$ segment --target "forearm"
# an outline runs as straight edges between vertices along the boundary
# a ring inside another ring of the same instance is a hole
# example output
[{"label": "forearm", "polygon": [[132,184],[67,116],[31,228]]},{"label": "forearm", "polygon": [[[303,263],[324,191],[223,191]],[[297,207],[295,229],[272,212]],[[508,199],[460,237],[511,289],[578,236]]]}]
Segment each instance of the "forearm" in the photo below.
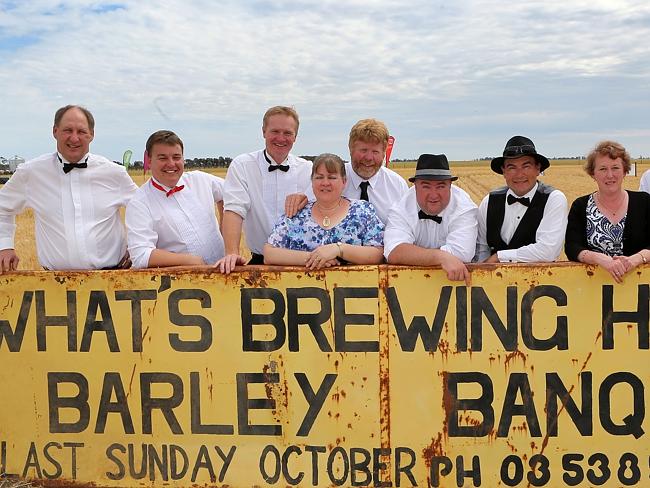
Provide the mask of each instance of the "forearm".
[{"label": "forearm", "polygon": [[380,264],[383,260],[383,247],[365,246],[340,243],[336,245],[339,247],[339,257],[352,264]]},{"label": "forearm", "polygon": [[628,262],[635,268],[643,264],[647,264],[650,260],[650,250],[646,249],[643,249],[638,252],[628,257]]},{"label": "forearm", "polygon": [[225,248],[225,254],[240,254],[240,245],[243,220],[241,216],[231,211],[226,210],[223,215],[222,232]]},{"label": "forearm", "polygon": [[281,265],[293,265],[304,266],[310,254],[309,252],[303,251],[293,250],[271,246],[269,243],[264,246],[264,264]]},{"label": "forearm", "polygon": [[387,261],[391,264],[399,264],[419,266],[441,265],[443,261],[449,254],[439,249],[431,249],[425,248],[411,244],[403,243],[395,247],[388,257]]},{"label": "forearm", "polygon": [[613,259],[606,254],[595,251],[589,250],[581,250],[577,256],[577,260],[582,263],[588,264],[601,265],[601,266],[607,263]]},{"label": "forearm", "polygon": [[201,265],[205,264],[201,257],[184,253],[177,253],[155,248],[151,253],[149,258],[148,267],[161,267],[178,266]]}]

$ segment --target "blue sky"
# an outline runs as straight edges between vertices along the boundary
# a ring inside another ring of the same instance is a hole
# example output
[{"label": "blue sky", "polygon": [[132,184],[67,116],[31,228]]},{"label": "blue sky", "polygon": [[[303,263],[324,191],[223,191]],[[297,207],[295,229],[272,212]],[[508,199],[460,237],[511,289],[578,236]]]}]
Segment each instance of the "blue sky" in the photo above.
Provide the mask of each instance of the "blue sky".
[{"label": "blue sky", "polygon": [[411,158],[425,152],[446,153],[453,160],[499,155],[507,139],[517,133],[533,138],[540,152],[550,157],[585,154],[598,141],[609,137],[624,144],[633,156],[650,155],[650,3],[645,0],[540,0],[513,2],[486,0],[417,0],[397,2],[361,0],[243,1],[174,0],[148,1],[0,1],[0,155],[30,158],[53,150],[52,119],[55,109],[70,102],[87,106],[98,121],[92,151],[116,160],[128,148],[140,159],[148,134],[161,128],[175,130],[185,142],[186,157],[233,156],[262,147],[261,118],[266,108],[279,104],[294,105],[302,119],[295,154],[334,152],[347,158],[347,137],[350,127],[361,118],[374,117],[385,121],[395,138],[394,158]]}]

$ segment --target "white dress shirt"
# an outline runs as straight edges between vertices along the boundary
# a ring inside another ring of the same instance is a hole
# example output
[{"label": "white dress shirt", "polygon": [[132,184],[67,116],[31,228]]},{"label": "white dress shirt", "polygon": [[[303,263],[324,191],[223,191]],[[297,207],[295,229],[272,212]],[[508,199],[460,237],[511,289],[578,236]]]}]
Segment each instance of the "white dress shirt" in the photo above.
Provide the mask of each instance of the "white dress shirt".
[{"label": "white dress shirt", "polygon": [[121,220],[120,207],[126,206],[137,187],[123,167],[103,157],[88,153],[87,158],[88,168],[77,168],[65,174],[55,152],[35,158],[19,166],[15,173],[0,191],[0,249],[14,248],[15,216],[25,208],[33,208],[35,219],[35,234],[38,260],[42,266],[52,270],[99,269],[117,265],[126,252],[125,230]]},{"label": "white dress shirt", "polygon": [[288,164],[290,168],[286,173],[280,170],[268,171],[269,164],[265,159],[263,150],[237,156],[230,164],[225,180],[224,197],[224,210],[234,212],[244,219],[243,226],[248,248],[254,253],[261,254],[274,225],[284,213],[286,196],[295,193],[304,193],[311,185],[311,162],[290,154],[282,164]]},{"label": "white dress shirt", "polygon": [[[185,187],[167,197],[166,192],[155,188],[150,179],[140,187],[127,206],[126,219],[129,251],[134,268],[147,268],[152,250],[157,249],[200,256],[206,264],[212,264],[224,256],[224,244],[215,213],[215,203],[223,200],[224,179],[201,171],[191,171],[183,174],[176,185]],[[170,189],[156,181],[165,190]]]},{"label": "white dress shirt", "polygon": [[[563,193],[556,189],[550,193],[544,208],[543,216],[536,232],[536,242],[516,249],[498,251],[497,256],[500,262],[551,262],[556,260],[561,252],[567,225],[568,209],[567,199]],[[528,208],[519,202],[507,204],[507,195],[518,196],[508,188],[506,195],[504,218],[500,233],[501,237],[505,243],[509,243]],[[476,261],[481,262],[488,258],[491,254],[487,239],[487,213],[489,197],[489,193],[479,205],[478,218],[479,225],[476,252]],[[535,184],[533,188],[521,197],[528,197],[531,202],[539,185]]]},{"label": "white dress shirt", "polygon": [[360,199],[361,189],[359,184],[363,181],[369,181],[368,192],[369,202],[374,206],[377,214],[384,224],[387,223],[390,210],[395,203],[401,199],[404,194],[408,191],[409,187],[405,179],[395,172],[383,166],[379,170],[373,177],[368,180],[364,180],[354,171],[350,162],[345,165],[347,180],[346,186],[343,192],[343,196],[352,199]]},{"label": "white dress shirt", "polygon": [[639,191],[644,191],[648,193],[650,193],[650,170],[646,170],[641,177]]},{"label": "white dress shirt", "polygon": [[438,249],[448,252],[464,262],[470,262],[475,252],[477,233],[477,207],[466,192],[455,185],[451,185],[451,196],[447,207],[438,214],[443,219],[440,223],[425,219],[419,219],[418,214],[420,209],[416,199],[415,186],[411,187],[408,191],[391,209],[384,237],[384,252],[386,259],[399,244],[405,243],[431,249]]}]

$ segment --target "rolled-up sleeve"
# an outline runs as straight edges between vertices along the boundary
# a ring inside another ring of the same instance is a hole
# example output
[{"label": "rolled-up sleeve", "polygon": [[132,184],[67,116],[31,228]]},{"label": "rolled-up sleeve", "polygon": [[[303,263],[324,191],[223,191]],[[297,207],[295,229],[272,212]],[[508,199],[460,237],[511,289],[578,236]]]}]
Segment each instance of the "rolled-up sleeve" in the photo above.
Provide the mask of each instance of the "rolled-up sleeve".
[{"label": "rolled-up sleeve", "polygon": [[27,183],[27,171],[25,171],[19,166],[16,171],[0,191],[0,249],[13,249],[15,246],[14,239],[16,228],[15,219],[15,215],[19,213],[25,208],[27,201],[26,193]]},{"label": "rolled-up sleeve", "polygon": [[128,250],[132,263],[132,267],[140,269],[148,267],[150,256],[153,251],[157,247],[158,235],[154,229],[152,216],[149,210],[143,202],[135,199],[128,204],[126,210],[125,221],[127,229]]},{"label": "rolled-up sleeve", "polygon": [[210,177],[211,189],[214,200],[215,203],[224,200],[224,179],[210,174],[208,174]]},{"label": "rolled-up sleeve", "polygon": [[[246,219],[247,214],[251,206],[251,196],[249,191],[247,182],[245,177],[243,164],[236,161],[233,161],[226,175],[223,194],[224,206],[224,210],[233,212],[239,215],[242,219]],[[257,196],[261,199],[261,194]]]},{"label": "rolled-up sleeve", "polygon": [[468,205],[455,215],[452,221],[449,225],[448,232],[445,244],[440,249],[455,256],[464,262],[471,262],[476,250],[476,246],[478,231],[478,224],[477,219],[478,213],[476,205]]},{"label": "rolled-up sleeve", "polygon": [[391,252],[399,245],[404,243],[411,244],[415,243],[416,237],[414,230],[402,213],[402,207],[395,206],[390,212],[384,235],[384,255],[387,260]]}]

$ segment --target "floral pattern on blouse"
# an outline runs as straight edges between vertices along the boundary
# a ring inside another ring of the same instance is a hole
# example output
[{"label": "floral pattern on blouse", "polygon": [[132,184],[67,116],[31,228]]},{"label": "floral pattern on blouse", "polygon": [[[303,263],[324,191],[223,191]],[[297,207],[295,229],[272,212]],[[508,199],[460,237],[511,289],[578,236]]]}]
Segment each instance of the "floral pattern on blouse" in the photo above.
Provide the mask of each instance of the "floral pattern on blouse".
[{"label": "floral pattern on blouse", "polygon": [[614,224],[605,216],[601,212],[598,208],[592,193],[588,200],[586,212],[587,221],[586,232],[588,245],[592,250],[606,254],[610,256],[619,256],[623,255],[623,234],[627,215],[624,216],[618,223]]},{"label": "floral pattern on blouse", "polygon": [[284,216],[276,223],[268,239],[268,243],[274,247],[311,252],[319,246],[338,242],[355,245],[383,247],[384,225],[377,215],[372,204],[361,200],[351,200],[347,215],[336,225],[327,229],[320,226],[312,217],[312,208],[315,202],[310,202],[297,214],[291,218]]}]

